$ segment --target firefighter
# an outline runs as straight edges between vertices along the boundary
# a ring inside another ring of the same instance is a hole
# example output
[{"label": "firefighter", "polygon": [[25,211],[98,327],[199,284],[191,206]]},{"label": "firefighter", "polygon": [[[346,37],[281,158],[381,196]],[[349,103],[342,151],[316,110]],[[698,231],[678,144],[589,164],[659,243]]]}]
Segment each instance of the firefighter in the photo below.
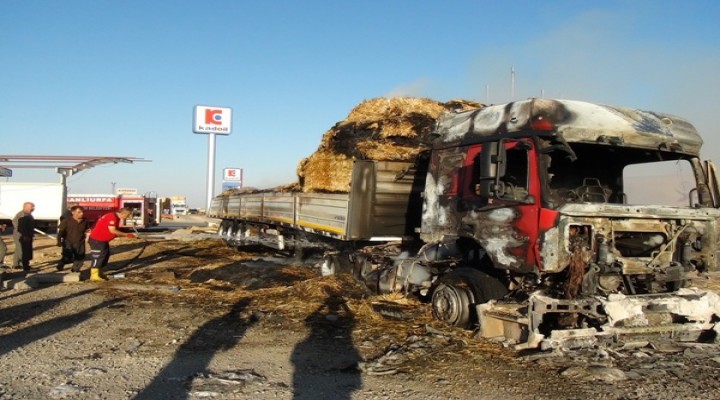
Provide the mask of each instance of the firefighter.
[{"label": "firefighter", "polygon": [[107,265],[110,255],[110,249],[109,242],[116,237],[120,236],[128,238],[135,238],[135,234],[123,232],[118,229],[121,220],[128,218],[131,213],[131,209],[122,207],[118,211],[108,213],[102,216],[96,223],[89,236],[88,242],[90,246],[92,259],[90,281],[103,281],[107,280],[103,273],[102,269]]},{"label": "firefighter", "polygon": [[84,210],[82,206],[74,205],[69,209],[70,213],[70,217],[66,217],[61,220],[58,231],[57,240],[57,245],[62,248],[62,256],[58,263],[57,268],[58,271],[63,270],[65,264],[69,263],[73,263],[72,272],[79,272],[82,266],[85,255],[85,239],[89,226],[88,221],[83,218]]}]

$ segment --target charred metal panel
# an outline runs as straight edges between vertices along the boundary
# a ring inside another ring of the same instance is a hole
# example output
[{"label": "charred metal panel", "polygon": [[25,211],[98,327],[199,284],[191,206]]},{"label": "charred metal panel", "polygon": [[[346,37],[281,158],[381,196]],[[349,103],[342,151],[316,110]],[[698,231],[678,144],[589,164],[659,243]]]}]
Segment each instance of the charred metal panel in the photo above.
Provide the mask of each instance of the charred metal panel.
[{"label": "charred metal panel", "polygon": [[426,179],[422,215],[421,238],[427,242],[441,241],[448,237],[457,237],[461,217],[458,212],[458,199],[457,186],[458,172],[461,168],[465,159],[464,149],[456,148],[433,152]]},{"label": "charred metal panel", "polygon": [[599,235],[610,243],[610,260],[622,266],[622,274],[643,274],[656,272],[682,260],[682,245],[690,247],[686,256],[696,263],[701,262],[705,269],[717,269],[715,247],[718,239],[717,220],[720,216],[720,210],[712,209],[693,209],[653,206],[629,206],[605,204],[567,204],[559,209],[561,215],[558,230],[551,229],[542,236],[542,249],[541,256],[546,272],[558,272],[563,270],[569,265],[571,256],[569,245],[574,227],[589,227],[588,244],[593,251],[597,252],[595,241]]},{"label": "charred metal panel", "polygon": [[523,217],[516,208],[507,207],[486,211],[471,211],[462,218],[463,226],[473,226],[471,236],[479,242],[492,260],[495,266],[506,268],[510,270],[526,272],[532,270],[532,266],[527,266],[525,262],[528,252],[528,240],[521,237],[515,226],[516,221]]},{"label": "charred metal panel", "polygon": [[698,155],[703,142],[693,125],[686,120],[676,116],[639,110],[567,100],[530,99],[501,105],[489,106],[482,109],[444,115],[440,120],[435,132],[439,136],[434,145],[437,149],[451,146],[459,146],[511,136],[515,133],[531,132],[535,135],[546,134],[557,135],[569,142],[596,143],[600,145],[613,145],[669,151],[691,155]]}]

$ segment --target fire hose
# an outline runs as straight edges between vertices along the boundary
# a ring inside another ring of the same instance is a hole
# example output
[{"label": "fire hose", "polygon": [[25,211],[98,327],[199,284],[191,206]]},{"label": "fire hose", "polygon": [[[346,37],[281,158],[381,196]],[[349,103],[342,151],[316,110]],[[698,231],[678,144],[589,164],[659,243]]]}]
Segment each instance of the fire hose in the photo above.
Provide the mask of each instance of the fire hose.
[{"label": "fire hose", "polygon": [[141,257],[145,250],[150,244],[148,240],[141,236],[134,225],[132,228],[134,232],[135,238],[142,240],[143,244],[138,253],[134,257],[127,261],[119,267],[112,269],[116,271],[121,270],[127,268]]}]

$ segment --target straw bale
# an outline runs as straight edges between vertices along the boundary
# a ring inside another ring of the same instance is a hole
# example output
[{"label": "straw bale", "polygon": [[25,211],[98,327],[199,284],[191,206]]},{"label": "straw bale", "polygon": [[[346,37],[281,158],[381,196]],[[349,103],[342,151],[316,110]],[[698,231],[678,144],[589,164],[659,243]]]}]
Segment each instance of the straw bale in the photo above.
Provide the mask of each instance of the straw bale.
[{"label": "straw bale", "polygon": [[365,159],[392,161],[403,161],[415,159],[419,153],[425,149],[425,146],[405,146],[397,145],[391,142],[383,141],[366,141],[364,142],[358,143],[358,149],[363,155]]},{"label": "straw bale", "polygon": [[431,99],[423,98],[398,97],[394,98],[379,98],[367,100],[362,102],[352,110],[344,122],[349,123],[365,123],[397,117],[413,113],[430,115],[431,117],[436,118],[443,112],[448,110],[440,103]]},{"label": "straw bale", "polygon": [[298,169],[298,173],[300,184],[304,192],[315,192],[319,191],[336,192],[347,192],[349,187],[352,170],[353,160],[345,155],[326,151],[318,151],[302,161]]},{"label": "straw bale", "polygon": [[413,161],[424,151],[428,149],[427,135],[432,132],[436,121],[442,113],[449,111],[458,111],[483,107],[480,103],[459,99],[444,103],[425,98],[396,97],[398,98],[378,98],[363,101],[351,111],[346,119],[337,123],[324,134],[317,152],[300,162],[297,170],[303,192],[347,192],[351,178],[352,164],[354,160],[404,161]]}]

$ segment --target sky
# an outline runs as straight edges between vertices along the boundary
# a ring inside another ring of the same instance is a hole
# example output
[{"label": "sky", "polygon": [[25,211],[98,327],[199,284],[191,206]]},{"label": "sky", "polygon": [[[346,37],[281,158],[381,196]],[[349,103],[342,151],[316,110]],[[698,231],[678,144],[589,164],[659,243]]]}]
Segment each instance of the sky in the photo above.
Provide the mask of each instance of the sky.
[{"label": "sky", "polygon": [[[215,192],[219,192],[224,168],[243,168],[246,186],[266,188],[296,181],[296,164],[316,150],[323,134],[365,99],[393,96],[428,97],[440,101],[461,98],[494,104],[531,97],[574,99],[670,113],[689,119],[705,138],[703,157],[720,162],[720,136],[716,130],[720,93],[720,1],[513,1],[294,1],[0,0],[0,155],[77,155],[139,157],[150,162],[104,165],[68,177],[69,193],[111,193],[113,181],[117,188],[135,188],[140,193],[154,192],[159,196],[187,195],[189,207],[205,208],[208,170],[208,135],[192,133],[193,107],[200,104],[233,109],[232,134],[216,137]],[[10,182],[59,182],[59,175],[52,170],[14,169]],[[510,68],[515,70],[514,92],[510,83]]]}]

